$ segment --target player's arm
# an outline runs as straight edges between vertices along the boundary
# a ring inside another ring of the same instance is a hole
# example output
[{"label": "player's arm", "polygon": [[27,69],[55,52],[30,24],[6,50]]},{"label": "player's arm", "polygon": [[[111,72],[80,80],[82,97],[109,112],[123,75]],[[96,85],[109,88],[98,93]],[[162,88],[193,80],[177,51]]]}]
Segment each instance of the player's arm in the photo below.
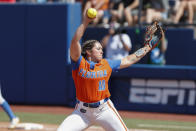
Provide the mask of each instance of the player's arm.
[{"label": "player's arm", "polygon": [[77,29],[74,36],[73,36],[70,47],[70,55],[72,60],[76,62],[79,58],[81,54],[81,46],[79,41],[80,41],[86,29],[86,28],[88,25],[93,19],[89,19],[87,16],[87,14],[85,10],[83,14],[83,19],[81,24]]},{"label": "player's arm", "polygon": [[164,33],[161,26],[159,25],[157,21],[156,20],[153,24],[148,27],[147,28],[145,35],[144,47],[138,50],[134,53],[126,57],[121,60],[120,69],[128,67],[133,64],[137,62],[143,57],[151,50],[154,48],[155,48],[162,38]]},{"label": "player's arm", "polygon": [[151,49],[149,45],[146,45],[142,48],[141,48],[134,53],[130,55],[127,56],[121,60],[120,69],[128,67],[137,62],[147,54]]}]

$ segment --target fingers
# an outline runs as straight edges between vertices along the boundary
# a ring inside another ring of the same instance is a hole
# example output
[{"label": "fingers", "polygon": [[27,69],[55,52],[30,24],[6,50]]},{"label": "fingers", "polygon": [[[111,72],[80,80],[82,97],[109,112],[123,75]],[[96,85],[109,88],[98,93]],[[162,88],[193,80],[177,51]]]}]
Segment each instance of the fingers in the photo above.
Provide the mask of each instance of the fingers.
[{"label": "fingers", "polygon": [[88,8],[86,8],[83,13],[83,22],[88,24],[88,23],[92,22],[95,18],[89,18],[87,14]]}]

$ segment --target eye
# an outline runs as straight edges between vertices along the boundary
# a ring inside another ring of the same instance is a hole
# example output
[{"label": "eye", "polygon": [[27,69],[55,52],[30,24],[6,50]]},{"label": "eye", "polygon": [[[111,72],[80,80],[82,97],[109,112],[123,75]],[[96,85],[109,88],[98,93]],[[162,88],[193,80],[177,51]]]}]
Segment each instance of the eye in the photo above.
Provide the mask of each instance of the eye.
[{"label": "eye", "polygon": [[102,50],[102,48],[100,47],[96,48],[99,50]]}]

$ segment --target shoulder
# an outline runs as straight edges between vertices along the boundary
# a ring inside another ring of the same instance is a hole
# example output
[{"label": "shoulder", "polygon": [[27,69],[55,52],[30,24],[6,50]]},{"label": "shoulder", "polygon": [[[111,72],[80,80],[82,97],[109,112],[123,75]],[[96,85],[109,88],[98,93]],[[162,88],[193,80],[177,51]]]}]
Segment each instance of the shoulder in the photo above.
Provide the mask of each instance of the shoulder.
[{"label": "shoulder", "polygon": [[107,63],[110,68],[115,69],[119,69],[121,62],[121,60],[113,60],[107,59],[103,59],[103,62]]},{"label": "shoulder", "polygon": [[85,63],[85,60],[83,56],[80,56],[78,60],[76,62],[71,60],[72,69],[74,70],[78,69],[81,64]]}]

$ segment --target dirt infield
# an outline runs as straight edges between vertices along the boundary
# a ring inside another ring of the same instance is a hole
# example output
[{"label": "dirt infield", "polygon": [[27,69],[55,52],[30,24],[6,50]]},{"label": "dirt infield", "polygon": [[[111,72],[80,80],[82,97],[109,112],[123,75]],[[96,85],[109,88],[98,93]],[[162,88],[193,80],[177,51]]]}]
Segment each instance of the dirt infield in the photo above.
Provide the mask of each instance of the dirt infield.
[{"label": "dirt infield", "polygon": [[[157,113],[136,112],[129,111],[119,111],[119,114],[124,118],[132,118],[143,119],[162,120],[181,121],[185,121],[196,122],[196,116],[192,115],[175,114]],[[67,114],[65,115],[71,114],[71,113],[74,109],[72,108],[52,106],[31,106],[16,105],[10,107],[16,112],[28,112],[41,113],[60,114]],[[8,130],[9,123],[4,122],[0,122],[0,131],[26,131],[21,129]],[[47,124],[43,124],[44,128],[43,130],[39,130],[42,131],[54,131],[57,129],[58,125]],[[92,127],[86,130],[87,131],[104,131],[102,128],[98,127]],[[152,131],[150,130],[137,130],[132,129],[131,131]],[[0,111],[2,110],[0,107]]]}]

